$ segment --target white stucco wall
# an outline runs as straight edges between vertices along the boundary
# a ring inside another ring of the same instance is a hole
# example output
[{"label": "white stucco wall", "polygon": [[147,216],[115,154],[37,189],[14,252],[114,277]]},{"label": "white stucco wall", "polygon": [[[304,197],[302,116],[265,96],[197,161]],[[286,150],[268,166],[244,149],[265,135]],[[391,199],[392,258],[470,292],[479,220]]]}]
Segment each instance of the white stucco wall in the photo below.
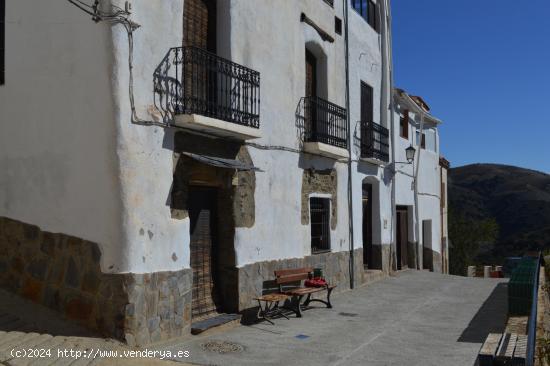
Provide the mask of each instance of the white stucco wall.
[{"label": "white stucco wall", "polygon": [[[46,6],[29,0],[7,3],[6,86],[0,86],[0,167],[5,173],[0,178],[0,214],[41,226],[42,230],[57,231],[98,242],[102,250],[102,269],[107,272],[154,272],[189,268],[189,219],[172,219],[169,205],[173,171],[173,129],[132,124],[129,92],[128,35],[121,24],[93,23],[90,17],[64,0],[55,0]],[[256,174],[255,223],[252,228],[237,228],[235,235],[237,267],[259,261],[310,256],[310,225],[301,225],[301,190],[303,169],[336,169],[338,177],[337,228],[331,231],[331,251],[346,251],[350,249],[347,194],[347,162],[299,153],[301,148],[295,114],[299,102],[305,93],[305,46],[326,59],[326,77],[321,76],[320,96],[345,108],[345,37],[334,32],[334,16],[344,20],[343,0],[336,0],[333,8],[320,0],[263,0],[261,6],[250,6],[250,0],[219,0],[218,5],[218,53],[222,56],[261,72],[261,138],[253,142],[266,146],[284,147],[292,150],[248,148],[254,164],[266,171]],[[133,88],[138,117],[145,120],[159,119],[153,108],[153,72],[170,47],[182,45],[182,0],[134,0],[131,19],[142,26],[134,32]],[[383,37],[375,31],[350,7],[350,142],[356,144],[356,123],[360,118],[360,82],[364,81],[374,88],[374,120],[389,128],[383,80]],[[390,244],[392,240],[391,174],[384,167],[359,160],[359,151],[354,144],[352,151],[353,208],[355,248],[362,247],[362,184],[364,180],[374,185],[376,211],[373,224],[375,244]],[[302,12],[335,39],[334,43],[323,41],[314,28],[299,20]],[[108,10],[109,1],[124,8],[123,0],[103,0]]]},{"label": "white stucco wall", "polygon": [[[342,0],[335,1],[334,8],[319,0],[294,1],[264,0],[261,6],[252,7],[249,0],[218,1],[218,55],[261,72],[261,138],[253,141],[258,144],[288,148],[295,151],[248,148],[254,164],[266,171],[256,174],[255,203],[256,207],[255,224],[250,228],[237,228],[235,233],[236,263],[239,267],[253,262],[306,256],[310,254],[310,226],[301,224],[301,190],[303,169],[313,168],[317,170],[336,169],[338,176],[338,221],[336,229],[331,231],[331,251],[349,250],[349,218],[347,202],[347,164],[342,161],[298,153],[301,148],[295,114],[299,102],[305,93],[305,47],[326,58],[326,77],[319,95],[345,108],[345,58],[344,37],[334,33],[334,15],[344,20]],[[172,220],[167,202],[172,179],[171,132],[157,128],[131,125],[128,120],[126,47],[125,36],[121,28],[114,27],[113,32],[115,55],[115,94],[119,132],[118,151],[121,162],[121,181],[123,188],[124,219],[123,224],[128,255],[125,270],[140,272],[181,269],[189,267],[189,220]],[[135,78],[136,104],[140,115],[148,118],[147,109],[152,103],[152,71],[170,47],[180,44],[182,4],[171,1],[161,3],[134,2],[132,19],[143,26],[135,34]],[[350,109],[352,124],[359,119],[360,103],[360,80],[365,81],[374,88],[375,118],[380,121],[381,54],[380,37],[360,16],[350,9]],[[355,249],[362,246],[361,183],[367,176],[372,183],[379,183],[379,214],[374,225],[375,243],[391,244],[391,184],[384,175],[384,169],[370,163],[353,162]],[[305,14],[335,39],[334,43],[324,41],[312,27],[300,21],[301,12]],[[357,150],[352,157],[357,160]]]},{"label": "white stucco wall", "polygon": [[38,1],[30,0],[6,1],[6,83],[0,87],[0,215],[39,226],[42,230],[68,234],[98,243],[103,253],[101,265],[104,270],[118,264],[112,260],[118,256],[121,242],[121,206],[117,176],[116,134],[111,88],[111,73],[112,57],[109,26],[105,24],[95,24],[90,17],[65,0]]},{"label": "white stucco wall", "polygon": [[[345,108],[344,37],[334,34],[334,15],[343,19],[342,4],[337,0],[333,9],[325,3],[313,0],[301,1],[284,1],[270,0],[262,2],[262,6],[251,7],[248,0],[232,0],[230,4],[231,27],[230,56],[231,60],[252,68],[261,73],[261,138],[253,142],[264,145],[282,146],[297,150],[301,149],[295,114],[300,100],[305,94],[305,45],[316,54],[323,54],[326,59],[326,75],[319,75],[319,80],[326,79],[326,89],[319,85],[319,95]],[[235,243],[237,255],[237,267],[259,261],[301,257],[311,254],[310,241],[310,225],[301,225],[301,190],[303,169],[313,168],[317,170],[336,169],[338,176],[337,229],[331,231],[331,251],[349,250],[347,199],[347,167],[345,163],[326,158],[286,151],[249,148],[254,164],[266,171],[256,174],[255,202],[256,206],[255,225],[251,228],[240,228],[236,230]],[[323,41],[318,33],[310,26],[299,21],[302,11],[335,39],[334,43]],[[322,73],[320,66],[318,72]]]},{"label": "white stucco wall", "polygon": [[389,66],[383,58],[386,27],[384,12],[384,2],[380,2],[381,14],[381,32],[376,32],[350,5],[349,12],[350,113],[350,119],[352,127],[352,135],[349,140],[353,143],[353,158],[356,162],[353,166],[353,210],[355,234],[355,247],[363,247],[362,228],[363,215],[362,210],[362,182],[373,184],[373,244],[378,245],[382,244],[389,245],[393,242],[392,225],[391,191],[392,187],[391,173],[383,166],[360,160],[360,135],[361,105],[361,81],[373,87],[373,114],[374,122],[390,129],[388,113],[389,99],[387,99],[387,85],[383,84],[384,71],[387,79],[389,71]]},{"label": "white stucco wall", "polygon": [[[171,218],[170,204],[170,192],[173,176],[173,130],[131,123],[131,113],[128,88],[129,69],[128,64],[128,40],[126,30],[120,25],[112,25],[112,32],[115,61],[113,69],[113,97],[116,109],[117,142],[116,151],[120,160],[120,180],[122,189],[124,257],[119,260],[119,270],[138,273],[175,270],[189,267],[189,220],[175,220]],[[148,1],[142,0],[132,2],[132,20],[142,26],[134,34],[134,94],[137,113],[141,119],[154,120],[156,116],[152,111],[153,101],[153,72],[170,48],[182,45],[182,30],[183,2],[179,0]],[[115,0],[112,2],[123,7],[124,1]]]}]

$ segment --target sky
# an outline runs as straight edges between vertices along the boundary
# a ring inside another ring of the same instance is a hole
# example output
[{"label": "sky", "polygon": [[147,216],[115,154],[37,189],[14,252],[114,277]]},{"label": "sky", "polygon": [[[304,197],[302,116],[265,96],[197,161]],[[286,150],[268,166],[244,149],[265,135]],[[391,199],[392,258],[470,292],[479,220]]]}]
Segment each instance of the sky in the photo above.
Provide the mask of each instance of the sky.
[{"label": "sky", "polygon": [[430,106],[433,114],[444,121],[440,128],[441,152],[455,167],[475,163],[495,163],[513,165],[550,173],[550,0],[487,0],[465,1],[437,0],[392,0],[394,73],[395,85],[414,95],[421,95]]}]

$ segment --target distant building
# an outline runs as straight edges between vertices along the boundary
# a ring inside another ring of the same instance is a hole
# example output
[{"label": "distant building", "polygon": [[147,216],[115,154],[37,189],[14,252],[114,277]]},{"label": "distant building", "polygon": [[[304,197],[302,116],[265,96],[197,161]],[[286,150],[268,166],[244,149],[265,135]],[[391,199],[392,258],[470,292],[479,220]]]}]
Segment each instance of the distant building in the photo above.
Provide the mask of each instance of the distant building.
[{"label": "distant building", "polygon": [[[321,0],[254,2],[247,0],[166,0],[161,2],[105,0],[78,8],[68,1],[42,2],[20,0],[6,3],[5,84],[0,86],[0,286],[50,307],[91,328],[139,346],[188,333],[192,322],[226,312],[242,312],[255,306],[254,298],[266,289],[275,269],[309,266],[322,268],[325,276],[341,290],[366,283],[370,270],[382,274],[412,266],[416,261],[441,272],[441,235],[438,121],[427,114],[422,132],[425,148],[420,148],[418,117],[411,106],[399,104],[401,96],[392,92],[389,1]],[[418,204],[411,186],[412,165],[396,164],[412,142],[421,165],[418,177]],[[395,135],[405,109],[410,109],[407,141]],[[417,206],[422,226],[418,235],[398,223],[414,225],[413,208]],[[396,235],[404,244],[396,247]]]},{"label": "distant building", "polygon": [[[446,168],[440,164],[440,142],[438,130],[441,121],[429,113],[430,108],[421,97],[409,95],[403,89],[395,89],[395,110],[394,127],[396,151],[395,165],[396,203],[396,248],[398,255],[398,268],[406,268],[430,269],[434,271],[448,273],[448,262],[446,212]],[[406,164],[405,148],[412,145],[416,150],[415,158],[412,164]]]}]

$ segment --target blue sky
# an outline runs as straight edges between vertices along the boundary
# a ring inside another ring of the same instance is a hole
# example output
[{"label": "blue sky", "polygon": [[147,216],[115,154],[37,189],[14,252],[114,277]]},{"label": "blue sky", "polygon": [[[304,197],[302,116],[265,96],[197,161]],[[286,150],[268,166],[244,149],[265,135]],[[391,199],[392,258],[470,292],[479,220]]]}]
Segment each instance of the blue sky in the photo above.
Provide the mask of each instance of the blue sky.
[{"label": "blue sky", "polygon": [[394,65],[395,69],[395,84],[413,94],[422,96],[432,108],[433,114],[445,121],[440,130],[442,153],[451,161],[452,167],[475,163],[499,163],[520,166],[550,173],[550,0],[489,0],[467,1],[429,0],[392,0]]}]

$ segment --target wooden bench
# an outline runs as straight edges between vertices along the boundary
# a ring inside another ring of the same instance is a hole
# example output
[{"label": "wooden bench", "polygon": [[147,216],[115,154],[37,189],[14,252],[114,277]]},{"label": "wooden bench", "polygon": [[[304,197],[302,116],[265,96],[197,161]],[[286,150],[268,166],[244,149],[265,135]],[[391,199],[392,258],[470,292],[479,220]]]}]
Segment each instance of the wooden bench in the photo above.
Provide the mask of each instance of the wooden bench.
[{"label": "wooden bench", "polygon": [[[276,283],[279,287],[279,292],[292,297],[290,310],[294,311],[297,317],[301,317],[301,306],[307,306],[312,302],[320,302],[326,305],[327,308],[332,308],[330,301],[330,297],[332,290],[337,286],[327,284],[326,286],[320,287],[304,287],[302,281],[310,278],[313,273],[313,268],[308,267],[304,268],[278,270],[274,271],[276,279]],[[324,291],[327,293],[326,301],[321,299],[312,299],[310,295]],[[301,302],[304,296],[308,296],[302,305]]]}]

